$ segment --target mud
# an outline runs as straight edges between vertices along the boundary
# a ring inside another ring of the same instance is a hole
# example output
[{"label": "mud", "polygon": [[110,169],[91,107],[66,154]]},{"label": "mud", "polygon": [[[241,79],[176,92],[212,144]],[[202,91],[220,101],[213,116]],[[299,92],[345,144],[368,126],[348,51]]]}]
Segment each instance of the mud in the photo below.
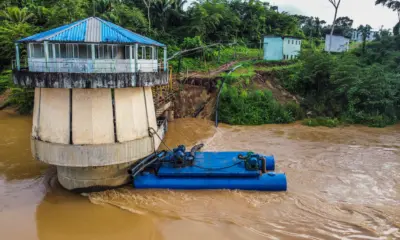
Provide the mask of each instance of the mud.
[{"label": "mud", "polygon": [[289,190],[284,193],[273,193],[242,191],[195,191],[135,190],[129,186],[119,189],[85,195],[73,194],[61,188],[57,181],[55,170],[32,159],[30,155],[30,144],[31,118],[0,111],[0,233],[2,239],[133,239],[337,239],[400,239],[400,125],[379,129],[356,126],[340,128],[311,128],[297,124],[256,126],[232,126],[222,125],[216,130],[211,122],[199,119],[178,119],[170,124],[165,143],[170,146],[181,144],[193,145],[202,142],[206,144],[206,150],[212,151],[229,150],[250,150],[266,154],[274,154],[277,161],[277,171],[287,173]]}]

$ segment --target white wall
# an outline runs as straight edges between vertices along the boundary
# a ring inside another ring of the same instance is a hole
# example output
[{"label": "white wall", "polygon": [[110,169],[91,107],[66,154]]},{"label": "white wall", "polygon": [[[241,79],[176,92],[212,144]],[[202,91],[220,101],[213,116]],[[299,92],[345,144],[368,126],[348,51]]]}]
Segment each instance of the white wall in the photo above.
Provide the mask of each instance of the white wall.
[{"label": "white wall", "polygon": [[332,45],[330,45],[331,37],[329,34],[327,34],[325,40],[325,51],[329,51],[329,47],[331,52],[344,52],[349,50],[349,47],[350,39],[346,38],[342,36],[332,36]]},{"label": "white wall", "polygon": [[[363,37],[361,32],[359,31],[353,31],[351,39],[352,41],[361,42],[363,41]],[[377,31],[371,31],[369,35],[368,35],[366,40],[368,41],[372,41],[375,40],[375,33],[376,35]]]},{"label": "white wall", "polygon": [[286,38],[283,39],[283,51],[284,59],[293,59],[297,57],[300,54],[302,41],[299,39],[286,37]]}]

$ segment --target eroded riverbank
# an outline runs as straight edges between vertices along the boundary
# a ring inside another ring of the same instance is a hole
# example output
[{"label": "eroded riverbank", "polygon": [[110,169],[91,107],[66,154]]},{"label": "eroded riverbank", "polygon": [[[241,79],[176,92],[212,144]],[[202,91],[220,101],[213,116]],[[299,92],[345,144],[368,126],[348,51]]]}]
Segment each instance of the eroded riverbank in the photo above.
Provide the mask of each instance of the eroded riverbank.
[{"label": "eroded riverbank", "polygon": [[287,172],[289,189],[287,193],[273,193],[234,191],[173,191],[135,190],[130,187],[82,196],[70,193],[60,187],[56,180],[55,171],[31,158],[29,137],[31,125],[30,117],[23,117],[0,111],[0,232],[4,239],[126,239],[219,239],[395,239],[400,237],[400,125],[379,129],[356,126],[341,128],[310,128],[298,124],[253,126],[231,126],[221,125],[217,131],[211,122],[197,119],[179,119],[170,124],[166,139],[167,145],[174,146],[181,143],[192,145],[200,141],[206,144],[205,150],[213,151],[228,150],[247,150],[276,155],[278,171]]}]

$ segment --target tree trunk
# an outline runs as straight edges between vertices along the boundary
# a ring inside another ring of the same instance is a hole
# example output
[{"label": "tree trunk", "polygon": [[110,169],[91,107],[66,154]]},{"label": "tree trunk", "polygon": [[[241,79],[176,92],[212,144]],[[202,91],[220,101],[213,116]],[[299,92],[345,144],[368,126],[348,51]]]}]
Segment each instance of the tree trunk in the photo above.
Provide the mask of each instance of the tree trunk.
[{"label": "tree trunk", "polygon": [[151,30],[151,26],[150,11],[150,3],[147,8],[148,12],[148,22],[149,26],[148,24],[148,30],[150,31]]},{"label": "tree trunk", "polygon": [[328,53],[332,52],[331,51],[332,42],[332,38],[335,26],[335,24],[337,16],[338,11],[338,7],[339,6],[335,7],[335,11],[334,18],[332,25],[330,36],[330,41]]}]

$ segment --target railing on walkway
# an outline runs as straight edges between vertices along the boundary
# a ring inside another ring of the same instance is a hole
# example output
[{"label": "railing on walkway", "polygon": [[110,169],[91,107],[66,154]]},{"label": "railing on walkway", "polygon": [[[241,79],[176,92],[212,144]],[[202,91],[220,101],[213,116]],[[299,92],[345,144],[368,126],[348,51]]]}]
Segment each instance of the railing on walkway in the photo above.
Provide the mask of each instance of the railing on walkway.
[{"label": "railing on walkway", "polygon": [[[20,70],[35,72],[58,72],[81,73],[115,73],[138,72],[154,72],[163,71],[164,69],[163,63],[157,60],[153,60],[139,59],[136,64],[135,60],[123,59],[94,59],[96,60],[88,59],[52,59],[46,62],[44,59],[29,59],[25,63],[20,65]],[[17,67],[15,60],[13,59],[12,64],[13,69],[16,69]]]}]

